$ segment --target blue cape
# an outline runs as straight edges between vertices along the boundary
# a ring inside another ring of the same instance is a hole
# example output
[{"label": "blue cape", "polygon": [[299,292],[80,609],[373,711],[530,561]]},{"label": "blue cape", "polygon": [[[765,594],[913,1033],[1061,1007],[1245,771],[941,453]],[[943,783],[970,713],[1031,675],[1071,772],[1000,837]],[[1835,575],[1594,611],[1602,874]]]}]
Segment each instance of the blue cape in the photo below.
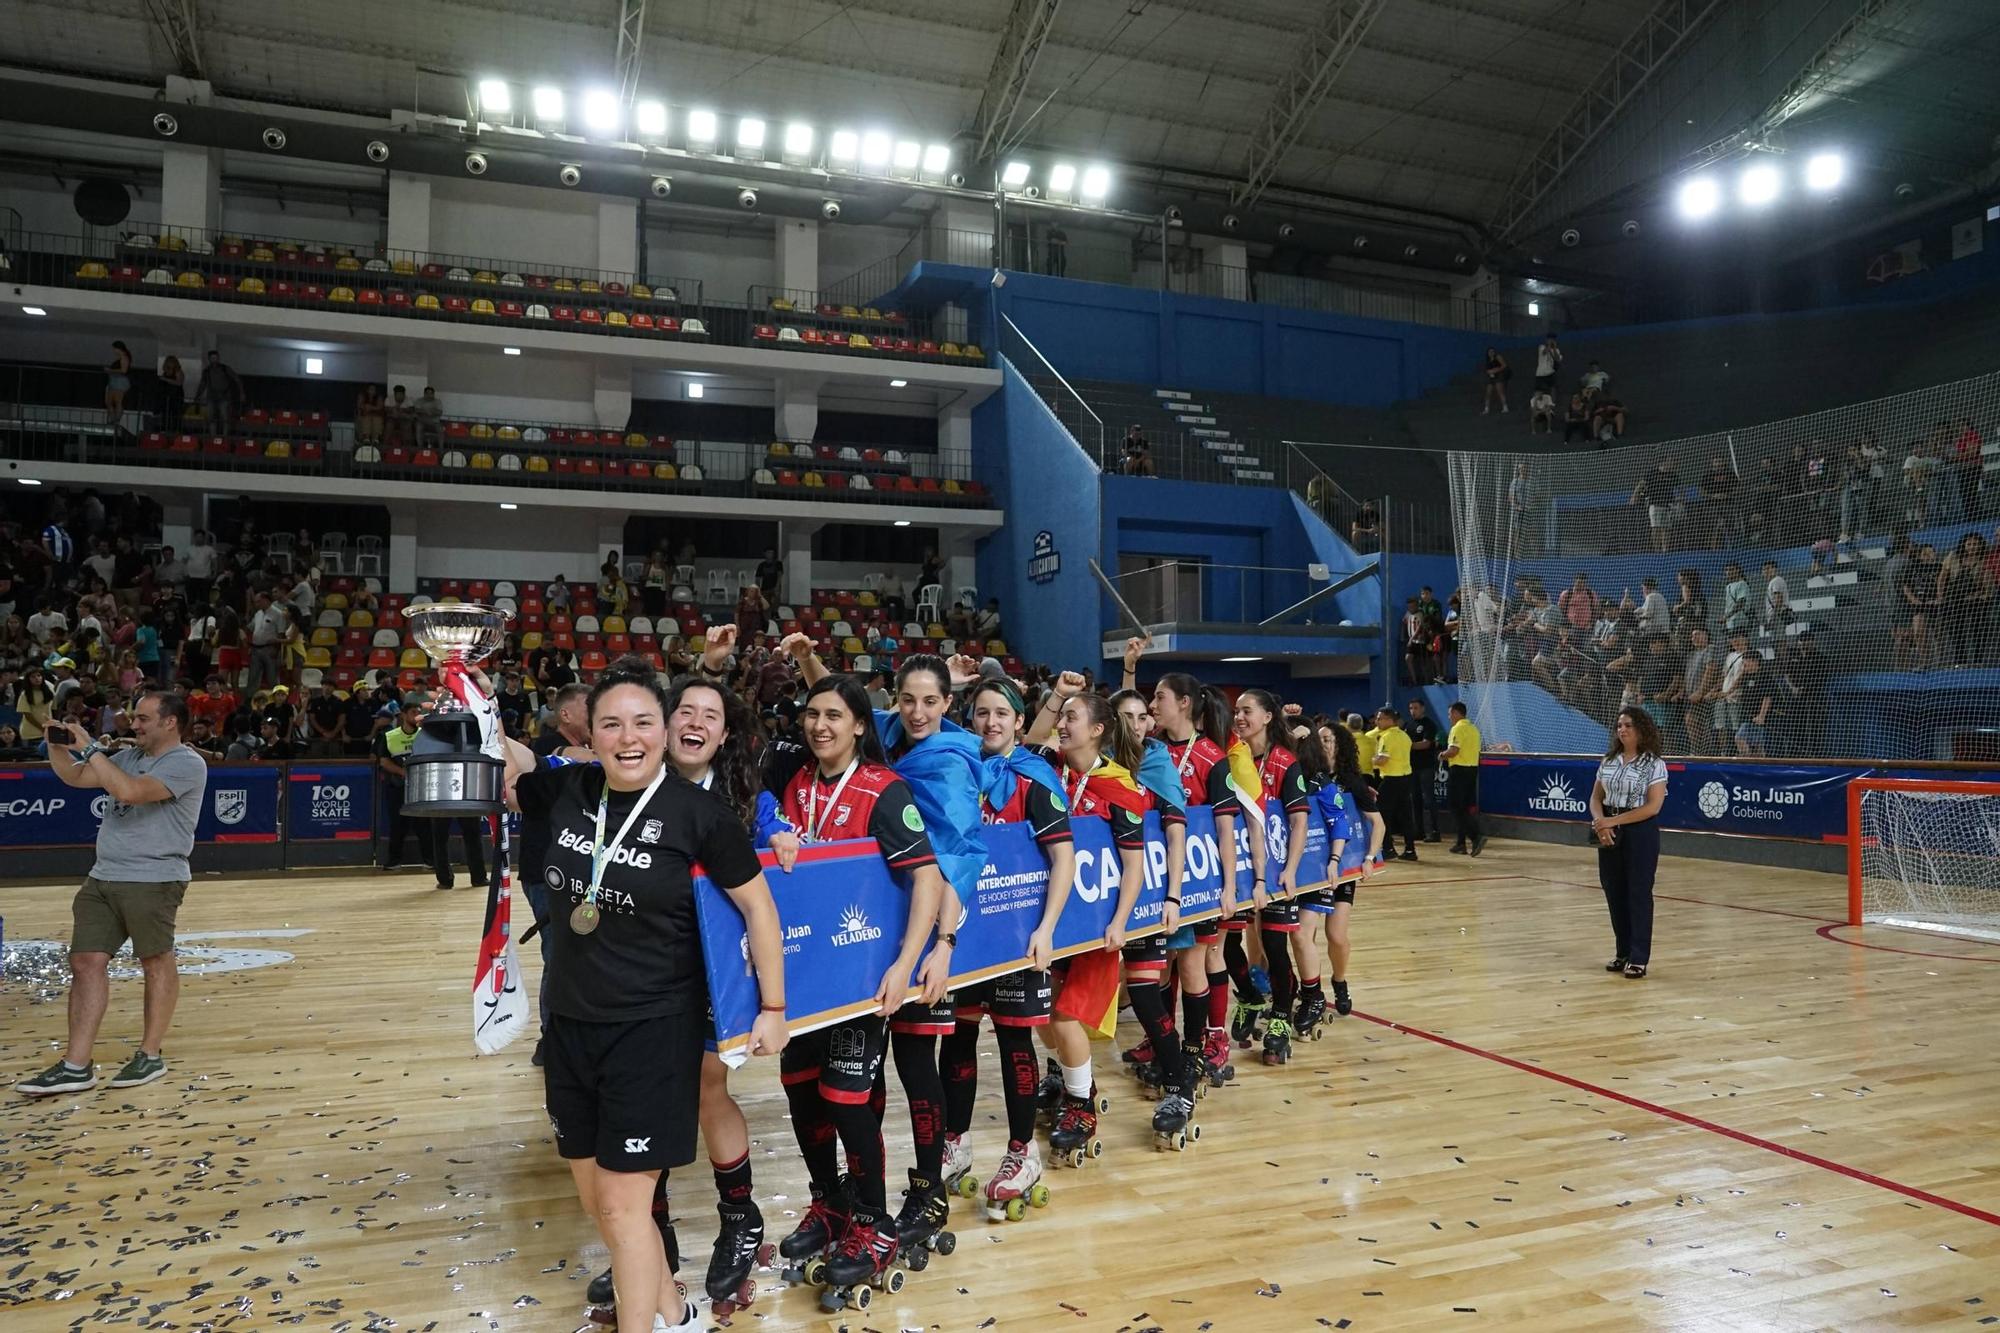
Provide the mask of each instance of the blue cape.
[{"label": "blue cape", "polygon": [[1000,809],[1013,797],[1019,779],[1026,778],[1049,790],[1067,807],[1060,779],[1048,762],[1025,746],[1017,746],[1005,756],[986,756],[983,760],[982,794],[994,809]]},{"label": "blue cape", "polygon": [[[979,798],[984,780],[984,756],[976,736],[946,719],[936,734],[914,745],[907,753],[892,761],[892,767],[906,780],[924,823],[940,869],[963,904],[971,901],[988,857]],[[892,711],[875,710],[878,735],[885,749],[892,752],[905,736],[899,715]]]},{"label": "blue cape", "polygon": [[1179,773],[1171,758],[1166,744],[1155,738],[1148,738],[1144,744],[1141,765],[1135,776],[1141,785],[1166,806],[1185,812],[1186,797]]}]

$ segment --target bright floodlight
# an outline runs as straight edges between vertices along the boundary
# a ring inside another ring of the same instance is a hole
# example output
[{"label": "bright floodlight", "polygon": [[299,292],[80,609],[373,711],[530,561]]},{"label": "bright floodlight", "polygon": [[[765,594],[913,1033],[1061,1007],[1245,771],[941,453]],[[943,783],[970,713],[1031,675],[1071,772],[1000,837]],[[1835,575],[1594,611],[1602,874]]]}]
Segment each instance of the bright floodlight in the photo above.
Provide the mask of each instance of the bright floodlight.
[{"label": "bright floodlight", "polygon": [[582,115],[585,126],[590,131],[603,134],[613,133],[618,129],[621,117],[617,95],[608,90],[594,89],[585,93],[582,102]]},{"label": "bright floodlight", "polygon": [[1100,165],[1091,165],[1084,170],[1081,180],[1081,194],[1085,199],[1102,201],[1108,193],[1110,181],[1110,173],[1107,167]]},{"label": "bright floodlight", "polygon": [[689,147],[703,150],[712,149],[717,141],[718,124],[716,115],[712,110],[697,109],[687,112],[687,134]]},{"label": "bright floodlight", "polygon": [[856,160],[859,150],[859,139],[855,132],[848,130],[837,130],[832,134],[829,144],[829,155],[832,160],[850,165]]},{"label": "bright floodlight", "polygon": [[951,160],[951,151],[948,145],[932,144],[925,149],[922,162],[922,169],[925,174],[940,177],[946,172]]},{"label": "bright floodlight", "polygon": [[511,93],[507,83],[498,79],[483,79],[478,85],[478,93],[480,106],[483,111],[497,115],[506,115],[511,109]]},{"label": "bright floodlight", "polygon": [[1720,191],[1716,182],[1710,177],[1699,177],[1685,183],[1678,192],[1678,207],[1682,216],[1691,220],[1705,219],[1715,213],[1720,203]]},{"label": "bright floodlight", "polygon": [[922,146],[914,141],[898,141],[893,148],[893,166],[899,172],[913,173],[918,169],[922,156]]},{"label": "bright floodlight", "polygon": [[1540,312],[1540,306],[1538,301],[1530,300],[1527,304],[1527,314],[1531,317],[1539,316]]},{"label": "bright floodlight", "polygon": [[534,88],[532,95],[532,107],[535,118],[539,121],[552,122],[559,121],[563,118],[564,96],[559,88],[544,86]]},{"label": "bright floodlight", "polygon": [[1845,173],[1845,159],[1838,153],[1821,153],[1813,156],[1807,161],[1806,182],[1809,188],[1816,191],[1829,191],[1835,189],[1842,183]]},{"label": "bright floodlight", "polygon": [[1049,189],[1052,196],[1067,196],[1074,186],[1076,178],[1076,169],[1071,164],[1057,163],[1051,169],[1049,179]]},{"label": "bright floodlight", "polygon": [[811,154],[814,141],[814,131],[812,125],[796,122],[787,125],[783,142],[786,158],[804,159]]},{"label": "bright floodlight", "polygon": [[1026,161],[1014,160],[1007,163],[1002,171],[1001,181],[1004,186],[1011,189],[1017,189],[1026,184],[1030,174],[1030,166]]},{"label": "bright floodlight", "polygon": [[892,155],[893,147],[889,134],[878,131],[864,133],[861,142],[860,159],[863,166],[872,169],[878,169],[888,166]]},{"label": "bright floodlight", "polygon": [[1738,196],[1744,205],[1752,207],[1761,207],[1774,201],[1780,192],[1781,180],[1778,170],[1772,165],[1762,163],[1745,168],[1738,181]]},{"label": "bright floodlight", "polygon": [[634,120],[637,133],[643,137],[651,139],[662,139],[667,135],[668,113],[665,105],[657,101],[643,101],[634,106]]},{"label": "bright floodlight", "polygon": [[765,143],[767,131],[766,123],[760,119],[746,117],[739,120],[737,127],[736,143],[739,150],[761,151]]}]

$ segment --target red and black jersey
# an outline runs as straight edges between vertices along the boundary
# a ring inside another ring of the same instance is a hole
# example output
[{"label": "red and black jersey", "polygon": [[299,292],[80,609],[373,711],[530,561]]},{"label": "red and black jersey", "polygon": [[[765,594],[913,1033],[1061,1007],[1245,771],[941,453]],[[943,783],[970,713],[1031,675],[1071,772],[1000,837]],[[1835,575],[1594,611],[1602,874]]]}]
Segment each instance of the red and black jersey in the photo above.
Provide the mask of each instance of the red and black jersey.
[{"label": "red and black jersey", "polygon": [[1047,845],[1072,841],[1068,812],[1062,798],[1042,784],[1024,776],[1017,777],[1014,792],[1002,807],[995,809],[983,794],[980,800],[983,823],[1025,823],[1029,825],[1038,844]]},{"label": "red and black jersey", "polygon": [[1166,741],[1167,753],[1180,777],[1188,806],[1220,807],[1235,803],[1237,799],[1229,784],[1229,766],[1225,752],[1211,740],[1198,735],[1186,742]]},{"label": "red and black jersey", "polygon": [[874,837],[886,863],[893,869],[911,870],[936,863],[922,819],[906,784],[891,768],[863,761],[840,789],[840,779],[822,777],[817,764],[808,763],[789,779],[782,798],[782,810],[806,842],[823,842]]},{"label": "red and black jersey", "polygon": [[1278,803],[1286,814],[1305,812],[1310,808],[1310,793],[1306,784],[1304,770],[1293,753],[1282,746],[1272,744],[1260,764],[1260,774],[1266,799]]},{"label": "red and black jersey", "polygon": [[[1109,821],[1114,842],[1119,849],[1142,850],[1144,846],[1144,814],[1154,807],[1153,797],[1120,769],[1101,760],[1090,774],[1078,773],[1064,761],[1059,762],[1058,773],[1072,815],[1102,818]],[[1162,811],[1163,817],[1183,822],[1178,811]]]}]

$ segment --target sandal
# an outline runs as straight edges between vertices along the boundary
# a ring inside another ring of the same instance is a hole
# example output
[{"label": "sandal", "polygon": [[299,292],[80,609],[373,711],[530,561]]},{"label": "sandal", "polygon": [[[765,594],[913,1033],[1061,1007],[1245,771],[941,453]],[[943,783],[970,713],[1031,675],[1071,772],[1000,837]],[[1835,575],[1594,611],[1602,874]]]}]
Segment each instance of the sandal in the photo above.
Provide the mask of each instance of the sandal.
[{"label": "sandal", "polygon": [[1605,965],[1607,973],[1617,973],[1625,971],[1628,965],[1628,960],[1618,956]]},{"label": "sandal", "polygon": [[1647,974],[1647,966],[1643,964],[1628,964],[1624,970],[1624,975],[1629,979],[1643,979]]}]

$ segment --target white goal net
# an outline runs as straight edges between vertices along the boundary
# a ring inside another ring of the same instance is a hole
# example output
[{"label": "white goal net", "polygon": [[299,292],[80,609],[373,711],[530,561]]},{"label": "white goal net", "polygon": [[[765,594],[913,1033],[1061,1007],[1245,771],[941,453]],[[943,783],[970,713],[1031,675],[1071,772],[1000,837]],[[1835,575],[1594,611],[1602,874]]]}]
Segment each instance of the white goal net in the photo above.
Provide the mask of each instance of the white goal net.
[{"label": "white goal net", "polygon": [[1859,781],[1850,794],[1850,915],[1855,920],[2000,941],[2000,785],[1976,782]]}]

